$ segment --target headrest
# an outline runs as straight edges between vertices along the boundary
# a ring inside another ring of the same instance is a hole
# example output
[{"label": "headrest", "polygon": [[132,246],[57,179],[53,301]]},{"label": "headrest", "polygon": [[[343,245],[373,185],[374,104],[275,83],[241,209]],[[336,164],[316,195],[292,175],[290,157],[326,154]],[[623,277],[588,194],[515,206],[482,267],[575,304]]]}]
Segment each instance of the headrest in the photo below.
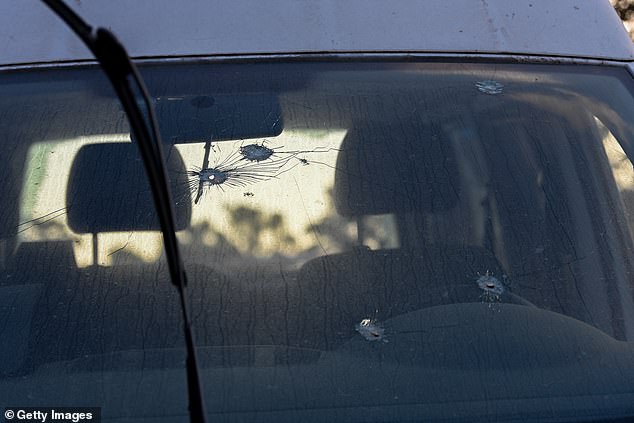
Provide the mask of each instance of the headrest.
[{"label": "headrest", "polygon": [[[68,222],[71,229],[79,233],[88,233],[161,230],[144,166],[137,145],[129,143],[106,143],[86,145],[79,150],[75,158],[71,169],[67,193]],[[191,214],[191,199],[187,181],[186,169],[182,158],[176,149],[172,149],[167,159],[172,194],[177,204],[175,217],[178,230],[186,228],[190,224]]]},{"label": "headrest", "polygon": [[418,211],[419,212],[435,212],[450,209],[456,205],[460,188],[456,160],[451,146],[439,127],[423,126],[412,121],[393,125],[369,123],[351,129],[344,140],[337,160],[334,189],[334,201],[338,213],[344,216],[354,216]]}]

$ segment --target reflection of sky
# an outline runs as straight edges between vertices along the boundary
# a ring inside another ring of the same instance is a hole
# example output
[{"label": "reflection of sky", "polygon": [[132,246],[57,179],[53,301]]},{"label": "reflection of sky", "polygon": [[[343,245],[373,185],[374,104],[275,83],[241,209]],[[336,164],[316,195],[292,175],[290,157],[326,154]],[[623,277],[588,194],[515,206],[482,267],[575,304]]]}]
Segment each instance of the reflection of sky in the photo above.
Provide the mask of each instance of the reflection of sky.
[{"label": "reflection of sky", "polygon": [[[334,213],[329,193],[333,185],[337,151],[345,135],[345,129],[323,132],[293,130],[283,133],[274,139],[230,142],[222,142],[210,158],[210,167],[214,162],[214,153],[223,156],[249,143],[265,141],[268,147],[282,151],[307,151],[296,155],[280,154],[279,158],[289,157],[288,161],[275,178],[238,188],[230,187],[223,190],[213,187],[207,191],[199,203],[192,207],[192,228],[208,228],[204,234],[194,234],[188,230],[181,232],[178,237],[187,246],[196,235],[208,246],[213,246],[221,236],[240,251],[259,256],[294,255],[316,246],[315,234],[306,229]],[[69,227],[64,209],[66,205],[66,191],[71,165],[79,149],[84,145],[105,142],[130,142],[126,134],[85,137],[57,142],[36,143],[31,147],[27,161],[26,174],[20,208],[20,221],[25,222],[50,214],[50,220],[39,225],[22,225],[19,241],[30,242],[53,240],[73,240],[75,256],[79,267],[92,264],[93,249],[92,234],[75,234]],[[100,265],[111,265],[124,254],[147,262],[157,260],[162,251],[161,236],[156,232],[120,232],[98,234],[98,259]],[[249,228],[249,223],[241,229],[235,225],[236,210],[242,210],[244,217],[255,216],[261,219],[266,227],[260,233],[255,247],[245,230]],[[202,165],[204,143],[177,145],[188,169]],[[302,164],[299,159],[308,159],[309,165]],[[327,236],[319,242],[328,243]]]}]

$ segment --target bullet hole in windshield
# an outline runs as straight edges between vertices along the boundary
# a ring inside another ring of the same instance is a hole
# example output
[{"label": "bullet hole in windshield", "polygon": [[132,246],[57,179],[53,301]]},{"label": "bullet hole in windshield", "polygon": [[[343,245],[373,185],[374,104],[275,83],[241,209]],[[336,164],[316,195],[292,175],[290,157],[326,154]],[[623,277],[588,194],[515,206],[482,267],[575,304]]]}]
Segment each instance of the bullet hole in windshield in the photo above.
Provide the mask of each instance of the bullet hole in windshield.
[{"label": "bullet hole in windshield", "polygon": [[211,185],[218,185],[222,184],[226,182],[228,178],[228,171],[223,171],[216,169],[212,168],[210,169],[202,169],[198,172],[194,171],[190,172],[191,175],[197,177],[200,181],[204,181],[204,183]]},{"label": "bullet hole in windshield", "polygon": [[[280,148],[271,148],[261,143],[253,143],[240,146],[238,150],[231,153],[221,160],[217,160],[215,165],[209,167],[209,157],[211,153],[221,156],[222,152],[218,145],[207,142],[205,149],[205,156],[202,167],[192,167],[188,172],[189,178],[188,182],[190,190],[194,197],[194,203],[197,204],[206,191],[215,187],[222,191],[226,188],[242,187],[259,182],[272,179],[295,168],[299,164],[306,165],[313,163],[329,166],[325,163],[314,161],[310,161],[304,157],[297,157],[312,153],[322,153],[339,150],[334,148],[318,147],[312,150],[285,151]],[[254,192],[247,191],[242,194],[246,197],[254,197]]]},{"label": "bullet hole in windshield", "polygon": [[485,80],[483,81],[476,82],[475,86],[480,92],[491,95],[501,94],[503,91],[504,85],[494,80]]},{"label": "bullet hole in windshield", "polygon": [[240,147],[240,153],[246,161],[259,162],[271,158],[274,152],[273,149],[267,147],[262,144],[251,144],[244,146]]},{"label": "bullet hole in windshield", "polygon": [[297,159],[300,163],[306,165],[310,162],[304,157],[300,158],[299,155],[304,155],[308,153],[324,153],[332,151],[341,151],[335,148],[319,147],[312,150],[283,150],[283,147],[276,147],[270,148],[263,142],[261,144],[255,143],[244,145],[239,148],[240,153],[245,160],[252,162],[261,162],[267,160],[282,162],[285,164],[291,159]]},{"label": "bullet hole in windshield", "polygon": [[375,319],[365,318],[355,325],[355,330],[368,341],[381,341],[387,343],[388,341],[385,334],[385,328]]},{"label": "bullet hole in windshield", "polygon": [[197,204],[206,191],[215,187],[222,191],[226,187],[230,188],[239,187],[243,188],[250,184],[274,178],[280,167],[273,165],[269,166],[265,165],[240,164],[234,161],[230,161],[206,168],[193,168],[188,172],[189,180],[189,187],[191,191],[195,196],[194,202]]},{"label": "bullet hole in windshield", "polygon": [[502,282],[498,279],[488,273],[488,272],[484,275],[479,277],[476,281],[479,288],[483,291],[480,297],[481,301],[485,303],[490,303],[499,302],[501,298],[501,295],[505,292],[505,288]]}]

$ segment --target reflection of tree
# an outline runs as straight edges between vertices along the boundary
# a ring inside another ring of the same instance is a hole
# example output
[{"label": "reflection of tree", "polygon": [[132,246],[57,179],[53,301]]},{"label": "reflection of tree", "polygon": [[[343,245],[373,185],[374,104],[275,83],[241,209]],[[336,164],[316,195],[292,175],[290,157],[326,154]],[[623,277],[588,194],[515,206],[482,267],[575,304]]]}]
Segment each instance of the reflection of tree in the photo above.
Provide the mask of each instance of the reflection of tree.
[{"label": "reflection of tree", "polygon": [[[358,245],[357,226],[356,217],[345,217],[334,212],[333,189],[327,191],[327,197],[333,212],[324,217],[323,219],[306,228],[307,233],[313,231],[320,240],[322,244],[327,245],[327,251],[346,251]],[[364,245],[382,248],[389,244],[389,236],[381,226],[376,224],[376,221],[370,221],[364,216],[359,216],[363,221],[363,230]]]},{"label": "reflection of tree", "polygon": [[320,221],[306,228],[306,232],[314,231],[314,234],[319,238],[321,243],[327,245],[327,250],[329,251],[333,249],[337,251],[342,251],[350,249],[357,244],[357,237],[352,233],[353,231],[347,230],[351,224],[350,220],[335,214],[332,214],[325,217]]},{"label": "reflection of tree", "polygon": [[[334,248],[338,251],[345,251],[359,245],[358,237],[356,234],[356,221],[334,214],[326,217],[319,222],[313,225],[312,228],[322,241],[328,245],[330,249]],[[385,248],[390,245],[390,237],[384,228],[378,225],[376,221],[368,221],[366,217],[361,216],[360,219],[363,219],[363,245],[373,248]],[[312,230],[308,226],[307,231]]]},{"label": "reflection of tree", "polygon": [[632,26],[632,21],[634,18],[634,0],[610,0],[621,20],[628,24],[626,26],[630,33],[630,37],[633,37],[634,35],[631,28]]},{"label": "reflection of tree", "polygon": [[294,246],[296,241],[290,233],[284,221],[283,217],[280,213],[266,214],[262,211],[242,205],[237,207],[229,209],[231,222],[234,229],[245,242],[247,250],[251,254],[260,252],[261,253],[270,249],[270,241],[275,240],[280,244]]},{"label": "reflection of tree", "polygon": [[[207,220],[191,226],[188,230],[184,231],[181,239],[184,249],[184,254],[187,260],[207,265],[220,264],[224,266],[239,265],[244,266],[244,261],[249,256],[266,256],[277,255],[285,250],[285,246],[290,247],[294,246],[296,241],[290,232],[281,213],[267,213],[257,209],[242,205],[235,207],[229,207],[230,224],[224,228],[216,228]],[[228,230],[237,236],[229,238],[225,236]]]},{"label": "reflection of tree", "polygon": [[203,221],[197,224],[191,225],[187,231],[189,238],[188,244],[198,245],[200,246],[207,245],[232,250],[233,253],[237,253],[237,251],[230,241],[225,238],[222,233],[213,228],[209,221]]},{"label": "reflection of tree", "polygon": [[[331,187],[320,200],[326,202],[325,212],[304,227],[305,233],[312,236],[307,237],[294,233],[287,219],[304,219],[306,211],[298,208],[294,214],[286,215],[279,211],[268,211],[254,206],[239,204],[225,206],[228,219],[206,220],[191,226],[181,233],[180,239],[186,261],[217,268],[241,270],[252,265],[263,266],[267,263],[277,267],[281,261],[284,266],[300,266],[306,261],[320,255],[348,251],[358,245],[356,217],[341,216],[336,211],[333,200],[333,191]],[[364,221],[364,243],[372,248],[388,248],[392,229],[382,224],[380,219],[374,221],[365,217],[361,217]]]},{"label": "reflection of tree", "polygon": [[208,221],[204,221],[197,224],[192,225],[183,233],[186,235],[181,242],[184,246],[184,258],[188,261],[197,262],[203,264],[207,264],[224,261],[228,257],[239,257],[240,254],[237,248],[219,231],[212,227]]},{"label": "reflection of tree", "polygon": [[626,21],[630,19],[634,16],[634,0],[611,0],[612,3],[617,13],[622,20]]}]

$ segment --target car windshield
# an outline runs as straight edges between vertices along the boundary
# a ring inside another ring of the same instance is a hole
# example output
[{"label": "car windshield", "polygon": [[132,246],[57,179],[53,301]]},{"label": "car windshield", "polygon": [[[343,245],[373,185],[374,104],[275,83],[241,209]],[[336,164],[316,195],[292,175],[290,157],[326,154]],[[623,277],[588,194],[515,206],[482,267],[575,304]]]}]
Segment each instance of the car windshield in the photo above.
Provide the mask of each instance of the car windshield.
[{"label": "car windshield", "polygon": [[[634,240],[634,170],[629,157],[634,151],[634,101],[631,77],[624,68],[591,65],[415,62],[238,61],[149,63],[140,67],[154,101],[163,140],[183,256],[189,282],[186,293],[192,316],[207,410],[213,421],[519,421],[587,421],[634,416]],[[0,355],[0,397],[8,404],[100,407],[107,421],[188,420],[184,338],[177,293],[170,281],[149,185],[122,107],[98,67],[86,66],[4,71],[0,83]]]}]

